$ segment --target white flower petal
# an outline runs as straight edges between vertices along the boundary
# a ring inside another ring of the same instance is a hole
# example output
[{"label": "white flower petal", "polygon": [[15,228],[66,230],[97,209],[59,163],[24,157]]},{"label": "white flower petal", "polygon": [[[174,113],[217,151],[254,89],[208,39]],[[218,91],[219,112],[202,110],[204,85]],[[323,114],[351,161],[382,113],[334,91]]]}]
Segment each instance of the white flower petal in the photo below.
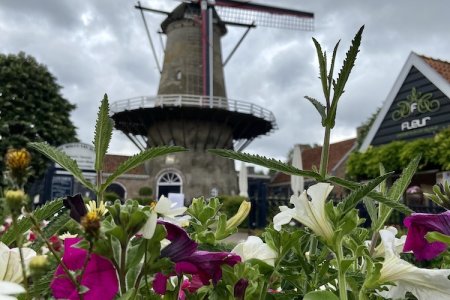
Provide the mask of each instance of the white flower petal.
[{"label": "white flower petal", "polygon": [[3,297],[5,297],[5,295],[10,295],[24,293],[25,291],[25,289],[20,285],[16,283],[5,281],[0,281],[0,299],[8,299]]},{"label": "white flower petal", "polygon": [[274,267],[275,260],[277,256],[277,252],[271,248],[266,244],[258,237],[254,236],[249,236],[246,241],[237,245],[231,252],[239,255],[242,259],[244,261],[252,259],[258,259]]},{"label": "white flower petal", "polygon": [[281,230],[281,226],[289,223],[294,216],[294,210],[292,209],[283,209],[281,212],[274,216],[273,220],[274,228],[275,230],[279,231]]},{"label": "white flower petal", "polygon": [[171,210],[172,202],[166,197],[162,195],[157,202],[154,209],[157,213],[161,214],[165,214]]},{"label": "white flower petal", "polygon": [[157,222],[157,214],[155,211],[151,211],[150,217],[147,220],[143,227],[139,233],[142,234],[143,238],[147,239],[151,239],[153,236],[156,228]]},{"label": "white flower petal", "polygon": [[[307,191],[303,191],[300,196],[292,195],[290,201],[294,205],[294,209],[291,209],[290,214],[286,213],[280,215],[281,213],[277,215],[277,219],[274,218],[274,225],[275,229],[281,228],[281,225],[287,224],[290,220],[286,222],[288,216],[295,219],[312,230],[315,234],[324,238],[329,241],[333,238],[334,233],[332,225],[328,218],[325,209],[325,204],[327,197],[334,187],[327,183],[319,183],[310,187]],[[309,200],[308,195],[310,196],[311,200]]]},{"label": "white flower petal", "polygon": [[380,283],[389,282],[394,282],[397,286],[390,286],[388,291],[378,292],[384,297],[396,299],[405,297],[406,292],[410,292],[419,299],[450,299],[450,281],[448,278],[450,275],[450,269],[425,269],[419,268],[401,259],[398,255],[395,248],[395,236],[393,232],[388,230],[380,230],[380,234],[385,250],[385,260],[382,268],[380,272],[381,274],[379,281]]}]

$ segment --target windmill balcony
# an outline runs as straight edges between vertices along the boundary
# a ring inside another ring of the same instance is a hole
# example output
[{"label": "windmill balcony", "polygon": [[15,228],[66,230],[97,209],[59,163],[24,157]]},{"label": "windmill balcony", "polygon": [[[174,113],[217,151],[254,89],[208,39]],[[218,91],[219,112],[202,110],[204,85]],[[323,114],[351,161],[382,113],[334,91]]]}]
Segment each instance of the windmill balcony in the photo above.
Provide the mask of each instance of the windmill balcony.
[{"label": "windmill balcony", "polygon": [[113,102],[110,109],[111,114],[144,108],[162,107],[196,107],[206,109],[219,109],[251,115],[255,117],[263,119],[271,123],[273,130],[277,128],[275,117],[272,112],[262,107],[249,102],[228,99],[221,97],[214,97],[194,95],[187,95],[173,94],[173,95],[143,96],[130,98]]}]

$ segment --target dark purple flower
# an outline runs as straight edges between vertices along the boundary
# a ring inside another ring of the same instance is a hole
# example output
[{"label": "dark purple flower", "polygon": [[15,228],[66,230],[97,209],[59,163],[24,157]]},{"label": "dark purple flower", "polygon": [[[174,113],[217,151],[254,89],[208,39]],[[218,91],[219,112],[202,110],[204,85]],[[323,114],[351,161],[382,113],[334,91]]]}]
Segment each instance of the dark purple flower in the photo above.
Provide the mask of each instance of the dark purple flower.
[{"label": "dark purple flower", "polygon": [[[83,295],[85,300],[104,299],[114,299],[118,291],[118,282],[116,270],[109,260],[96,254],[92,254],[82,278],[81,285],[90,289]],[[52,281],[50,287],[52,289],[53,295],[56,299],[80,299],[75,286],[66,275],[61,266],[58,266],[55,273]],[[83,249],[72,247],[82,239],[77,238],[66,238],[64,242],[64,254],[62,260],[69,270],[74,271],[81,270],[83,266],[87,253],[87,251]]]},{"label": "dark purple flower", "polygon": [[67,196],[67,197],[63,199],[63,203],[66,208],[70,209],[70,217],[77,221],[79,223],[81,223],[81,218],[87,214],[87,209],[81,194],[77,194],[73,196]]},{"label": "dark purple flower", "polygon": [[429,242],[425,239],[425,235],[429,232],[435,231],[446,235],[450,235],[450,210],[440,214],[434,214],[414,213],[404,219],[404,224],[408,229],[407,237],[403,251],[413,251],[414,254],[417,260],[431,260],[446,250],[447,248],[446,244],[439,242]]},{"label": "dark purple flower", "polygon": [[[166,257],[175,263],[175,273],[179,275],[184,274],[191,274],[193,279],[200,280],[203,285],[209,285],[211,279],[214,285],[221,279],[222,275],[221,265],[226,264],[232,266],[241,261],[240,256],[226,252],[217,252],[201,251],[197,250],[197,243],[191,240],[185,230],[178,226],[168,222],[162,221],[158,221],[158,223],[164,225],[167,231],[167,239],[172,242],[161,251],[161,257]],[[160,294],[164,294],[166,290],[166,283],[168,276],[158,273],[155,278],[153,285],[154,291]]]}]

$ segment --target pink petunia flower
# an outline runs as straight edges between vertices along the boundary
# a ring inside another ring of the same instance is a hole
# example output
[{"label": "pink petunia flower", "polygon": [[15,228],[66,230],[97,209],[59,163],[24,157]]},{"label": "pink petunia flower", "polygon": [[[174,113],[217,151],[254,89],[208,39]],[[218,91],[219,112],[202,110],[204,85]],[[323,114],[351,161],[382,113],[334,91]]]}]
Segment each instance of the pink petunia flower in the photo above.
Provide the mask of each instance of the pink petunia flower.
[{"label": "pink petunia flower", "polygon": [[[82,295],[85,300],[103,299],[105,300],[114,299],[119,289],[117,274],[113,264],[107,259],[96,254],[92,254],[82,278],[81,285],[90,289]],[[50,286],[52,290],[53,296],[57,299],[79,299],[75,285],[70,280],[64,272],[62,267],[58,266],[54,275],[54,278]],[[64,241],[64,254],[62,259],[65,265],[72,271],[81,270],[87,255],[87,251],[83,249],[73,247],[73,245],[80,241],[80,238],[66,238]]]},{"label": "pink petunia flower", "polygon": [[447,249],[447,245],[441,242],[429,242],[425,239],[425,235],[429,232],[435,231],[446,235],[450,235],[450,211],[447,211],[440,214],[436,214],[414,213],[404,219],[404,224],[408,229],[407,236],[403,251],[413,251],[414,254],[417,260],[431,260],[439,255]]},{"label": "pink petunia flower", "polygon": [[[166,257],[175,263],[175,273],[179,275],[184,274],[191,274],[194,281],[200,281],[202,285],[209,285],[211,280],[214,285],[221,279],[222,275],[221,265],[226,264],[232,266],[241,261],[240,256],[227,252],[217,252],[201,251],[197,250],[197,244],[190,239],[186,231],[180,227],[171,223],[163,221],[158,221],[158,223],[164,225],[167,231],[167,239],[172,242],[161,251],[161,257]],[[168,276],[158,273],[153,283],[153,287],[156,293],[165,295]]]}]

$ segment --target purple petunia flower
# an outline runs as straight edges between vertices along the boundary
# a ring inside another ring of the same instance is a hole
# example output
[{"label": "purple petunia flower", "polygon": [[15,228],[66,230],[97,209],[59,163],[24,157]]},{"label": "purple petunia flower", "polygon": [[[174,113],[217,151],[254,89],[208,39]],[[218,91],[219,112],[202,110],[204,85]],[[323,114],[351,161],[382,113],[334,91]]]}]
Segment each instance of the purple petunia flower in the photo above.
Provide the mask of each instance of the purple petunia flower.
[{"label": "purple petunia flower", "polygon": [[[104,299],[114,299],[118,291],[118,280],[115,268],[111,262],[105,258],[96,254],[92,254],[82,278],[81,285],[90,289],[82,295],[85,300]],[[77,291],[74,285],[65,274],[62,267],[58,266],[50,286],[53,292],[53,296],[57,299],[79,299]],[[66,238],[64,242],[64,247],[63,263],[72,271],[81,270],[83,266],[87,253],[87,251],[83,249],[72,247],[82,239],[77,238]]]},{"label": "purple petunia flower", "polygon": [[[171,223],[159,220],[158,223],[164,225],[167,231],[167,239],[172,242],[161,251],[161,257],[166,257],[175,263],[175,273],[179,275],[184,274],[191,274],[195,279],[199,279],[203,285],[208,285],[211,279],[214,285],[221,279],[222,275],[221,265],[226,264],[232,266],[241,261],[240,256],[226,252],[217,252],[201,251],[197,250],[197,243],[190,239],[186,231],[180,227]],[[158,272],[153,283],[154,291],[160,294],[165,294],[166,290],[166,284],[168,277]]]},{"label": "purple petunia flower", "polygon": [[84,202],[82,197],[81,194],[77,194],[73,196],[67,196],[67,197],[63,199],[63,203],[66,208],[70,209],[70,217],[77,221],[79,223],[81,223],[81,218],[87,214],[87,209]]},{"label": "purple petunia flower", "polygon": [[414,254],[417,260],[431,260],[443,252],[447,249],[447,245],[441,242],[429,242],[425,239],[425,235],[429,232],[435,231],[446,235],[450,235],[450,211],[447,211],[440,214],[436,214],[414,213],[404,219],[404,224],[408,229],[407,237],[403,251],[413,251]]}]

